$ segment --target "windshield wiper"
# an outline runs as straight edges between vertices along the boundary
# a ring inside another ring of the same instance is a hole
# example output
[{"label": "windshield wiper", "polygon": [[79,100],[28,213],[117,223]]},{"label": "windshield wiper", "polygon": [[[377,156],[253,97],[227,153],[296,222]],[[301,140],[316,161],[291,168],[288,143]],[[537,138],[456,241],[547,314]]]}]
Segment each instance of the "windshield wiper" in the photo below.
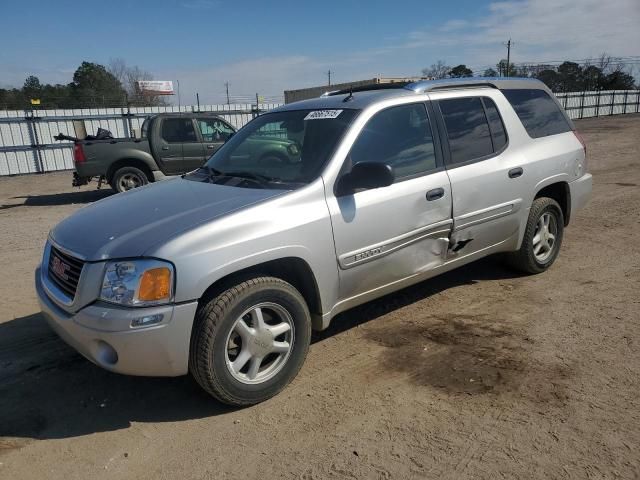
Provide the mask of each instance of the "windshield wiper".
[{"label": "windshield wiper", "polygon": [[230,172],[220,172],[220,176],[226,176],[246,179],[259,181],[265,183],[280,183],[282,182],[278,179],[264,175],[246,171],[234,171]]},{"label": "windshield wiper", "polygon": [[203,166],[199,168],[205,170],[209,177],[213,177],[222,175],[222,172],[214,168],[207,165],[203,165]]}]

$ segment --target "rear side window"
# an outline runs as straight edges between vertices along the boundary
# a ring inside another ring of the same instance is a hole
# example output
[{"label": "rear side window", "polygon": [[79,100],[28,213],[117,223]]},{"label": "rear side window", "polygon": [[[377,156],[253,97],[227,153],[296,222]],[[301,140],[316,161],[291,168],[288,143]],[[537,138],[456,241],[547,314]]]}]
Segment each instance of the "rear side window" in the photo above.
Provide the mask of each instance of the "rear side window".
[{"label": "rear side window", "polygon": [[566,132],[571,131],[571,128],[565,117],[556,103],[544,90],[536,89],[507,89],[501,91],[513,107],[530,137],[535,138],[539,138]]},{"label": "rear side window", "polygon": [[503,123],[495,103],[489,97],[484,97],[482,98],[484,105],[492,136],[494,151],[499,151],[507,144],[507,138]]},{"label": "rear side window", "polygon": [[469,161],[493,154],[494,150],[488,122],[480,96],[463,98],[448,99],[439,101],[439,105],[445,124],[450,147],[451,163],[455,164]]}]

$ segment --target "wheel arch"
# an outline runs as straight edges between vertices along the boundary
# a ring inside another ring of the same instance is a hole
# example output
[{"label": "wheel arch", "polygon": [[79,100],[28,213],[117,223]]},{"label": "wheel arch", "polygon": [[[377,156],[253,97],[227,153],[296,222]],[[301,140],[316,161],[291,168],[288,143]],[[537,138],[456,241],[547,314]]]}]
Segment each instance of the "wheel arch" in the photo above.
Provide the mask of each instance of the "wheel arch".
[{"label": "wheel arch", "polygon": [[571,212],[571,197],[570,188],[567,181],[556,181],[540,187],[539,187],[534,197],[534,200],[538,198],[545,197],[551,198],[557,202],[561,207],[564,219],[564,225],[565,227],[569,225]]},{"label": "wheel arch", "polygon": [[105,175],[108,183],[110,184],[116,171],[123,167],[134,167],[139,169],[143,171],[147,177],[149,182],[153,182],[154,178],[151,167],[144,160],[133,158],[123,158],[114,162],[109,166]]},{"label": "wheel arch", "polygon": [[301,257],[288,256],[255,264],[229,273],[217,280],[208,287],[200,298],[198,303],[203,304],[223,291],[249,278],[257,276],[271,276],[288,282],[300,292],[306,302],[312,317],[313,329],[321,329],[322,304],[317,280],[309,264]]}]

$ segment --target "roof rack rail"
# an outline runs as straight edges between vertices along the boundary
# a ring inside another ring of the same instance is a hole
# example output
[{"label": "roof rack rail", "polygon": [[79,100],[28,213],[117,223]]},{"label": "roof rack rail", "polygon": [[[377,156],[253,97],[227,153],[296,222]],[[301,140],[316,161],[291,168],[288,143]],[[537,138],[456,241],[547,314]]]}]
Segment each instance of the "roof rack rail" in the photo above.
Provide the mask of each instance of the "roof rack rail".
[{"label": "roof rack rail", "polygon": [[536,79],[517,77],[467,77],[465,78],[458,78],[420,81],[408,84],[405,88],[416,93],[423,93],[431,91],[449,89],[481,87],[503,89],[532,88],[542,89],[546,88],[542,82]]},{"label": "roof rack rail", "polygon": [[326,92],[321,96],[331,96],[340,95],[359,92],[376,90],[391,89],[400,89],[417,82],[407,81],[402,81],[400,82],[386,83],[363,85],[359,86],[351,87],[344,89]]}]

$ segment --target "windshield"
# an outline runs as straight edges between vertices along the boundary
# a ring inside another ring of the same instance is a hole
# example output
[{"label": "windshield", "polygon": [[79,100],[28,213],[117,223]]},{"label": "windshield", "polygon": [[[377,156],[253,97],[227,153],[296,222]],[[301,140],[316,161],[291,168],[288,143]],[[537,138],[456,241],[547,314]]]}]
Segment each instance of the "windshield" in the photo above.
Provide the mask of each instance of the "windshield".
[{"label": "windshield", "polygon": [[[318,177],[342,136],[357,114],[357,110],[341,109],[330,110],[303,110],[268,113],[256,118],[239,131],[212,156],[202,168],[193,174],[199,176],[206,175],[212,182],[233,185],[254,187],[258,184],[282,188],[294,188],[308,183]],[[229,180],[230,176],[237,180]],[[244,182],[236,181],[243,178]]]}]

